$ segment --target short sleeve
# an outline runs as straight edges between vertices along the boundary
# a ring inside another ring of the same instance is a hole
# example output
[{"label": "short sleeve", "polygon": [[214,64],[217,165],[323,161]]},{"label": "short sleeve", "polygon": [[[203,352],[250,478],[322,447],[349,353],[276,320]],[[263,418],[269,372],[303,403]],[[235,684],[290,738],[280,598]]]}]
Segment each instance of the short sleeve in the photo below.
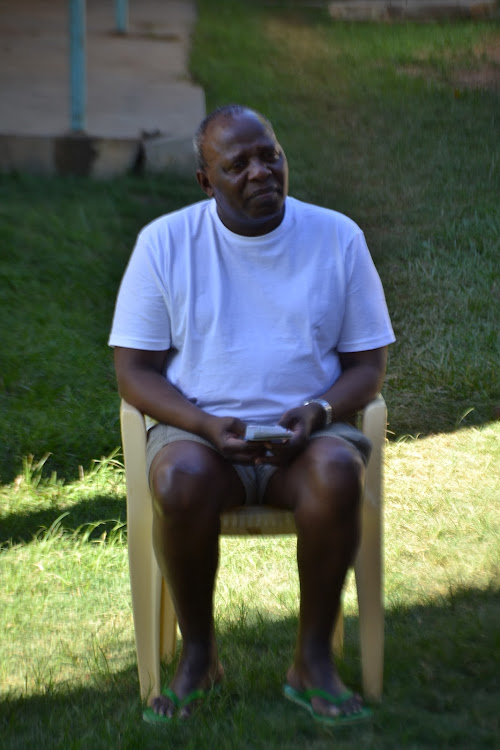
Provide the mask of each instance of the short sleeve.
[{"label": "short sleeve", "polygon": [[346,256],[346,280],[347,284],[344,314],[337,348],[338,352],[351,352],[375,349],[394,342],[395,338],[391,324],[381,281],[368,249],[363,232],[359,230],[349,244]]},{"label": "short sleeve", "polygon": [[157,242],[153,242],[154,236],[143,230],[138,239],[122,280],[117,298],[111,332],[108,345],[153,351],[160,351],[169,349],[171,345],[171,338],[168,294],[165,285],[161,280],[160,267],[162,259]]}]

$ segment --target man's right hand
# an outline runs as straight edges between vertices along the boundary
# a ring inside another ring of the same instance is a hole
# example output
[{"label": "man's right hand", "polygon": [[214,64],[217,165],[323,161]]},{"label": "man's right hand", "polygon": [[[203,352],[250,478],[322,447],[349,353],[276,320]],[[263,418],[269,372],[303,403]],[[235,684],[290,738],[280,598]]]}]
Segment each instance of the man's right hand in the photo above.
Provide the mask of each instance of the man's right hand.
[{"label": "man's right hand", "polygon": [[240,419],[233,417],[216,417],[207,415],[206,425],[204,431],[204,437],[210,441],[226,459],[234,463],[253,464],[259,458],[265,455],[267,449],[263,443],[257,442],[249,442],[244,439],[246,428],[246,424]]}]

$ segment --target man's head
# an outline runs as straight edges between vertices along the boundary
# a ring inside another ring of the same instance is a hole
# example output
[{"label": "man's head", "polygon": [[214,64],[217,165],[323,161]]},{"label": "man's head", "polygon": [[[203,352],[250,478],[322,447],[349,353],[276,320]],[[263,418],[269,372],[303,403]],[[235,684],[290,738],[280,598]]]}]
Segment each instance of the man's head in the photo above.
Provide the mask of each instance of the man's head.
[{"label": "man's head", "polygon": [[198,161],[197,179],[201,187],[209,197],[214,197],[220,219],[230,230],[242,235],[253,236],[265,234],[278,226],[284,217],[284,204],[288,189],[288,167],[285,155],[268,120],[256,111],[239,105],[228,105],[213,112],[202,122],[195,137],[195,145]]}]

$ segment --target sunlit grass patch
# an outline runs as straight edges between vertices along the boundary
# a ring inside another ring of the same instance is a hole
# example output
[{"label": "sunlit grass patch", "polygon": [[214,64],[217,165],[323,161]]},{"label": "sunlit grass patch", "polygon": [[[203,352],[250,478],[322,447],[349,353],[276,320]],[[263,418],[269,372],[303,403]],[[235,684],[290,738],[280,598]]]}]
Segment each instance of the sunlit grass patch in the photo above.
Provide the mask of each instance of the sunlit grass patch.
[{"label": "sunlit grass patch", "polygon": [[[128,589],[127,556],[123,522],[115,522],[107,532],[107,522],[86,524],[71,532],[61,526],[68,513],[63,513],[46,529],[40,529],[28,544],[4,545],[0,553],[2,588],[0,614],[0,626],[5,635],[0,662],[0,681],[5,688],[28,693],[45,692],[60,683],[72,684],[85,682],[104,670],[113,671],[133,655],[130,622],[130,598]],[[112,669],[107,665],[110,659],[113,663]]]},{"label": "sunlit grass patch", "polygon": [[389,603],[447,595],[455,589],[465,587],[481,589],[500,585],[500,517],[498,510],[500,495],[500,425],[494,424],[478,428],[462,429],[450,435],[436,435],[420,440],[410,439],[389,445],[387,453],[385,518],[386,528],[386,567],[387,595]]}]

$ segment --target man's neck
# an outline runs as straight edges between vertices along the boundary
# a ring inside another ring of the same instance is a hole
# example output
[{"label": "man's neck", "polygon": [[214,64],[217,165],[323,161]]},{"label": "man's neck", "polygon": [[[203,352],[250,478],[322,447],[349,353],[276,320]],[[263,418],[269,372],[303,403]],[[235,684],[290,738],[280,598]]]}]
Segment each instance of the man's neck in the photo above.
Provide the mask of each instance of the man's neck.
[{"label": "man's neck", "polygon": [[252,237],[263,236],[275,230],[283,221],[285,213],[285,207],[284,205],[279,214],[260,220],[261,219],[250,220],[247,222],[241,222],[229,220],[221,214],[217,206],[217,213],[219,218],[226,228],[236,234],[243,236]]}]

